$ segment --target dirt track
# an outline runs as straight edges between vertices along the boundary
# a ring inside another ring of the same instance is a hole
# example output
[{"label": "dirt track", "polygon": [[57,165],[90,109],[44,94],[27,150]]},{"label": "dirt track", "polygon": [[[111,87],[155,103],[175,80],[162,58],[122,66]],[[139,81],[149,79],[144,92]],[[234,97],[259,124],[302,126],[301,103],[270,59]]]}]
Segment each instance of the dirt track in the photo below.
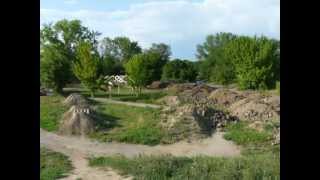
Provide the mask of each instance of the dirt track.
[{"label": "dirt track", "polygon": [[223,139],[222,133],[218,132],[210,138],[197,142],[188,143],[186,142],[181,142],[170,145],[162,145],[152,146],[130,144],[118,143],[103,143],[95,142],[86,138],[72,137],[62,136],[40,129],[40,144],[52,150],[65,154],[69,156],[75,168],[71,175],[64,180],[74,180],[78,178],[82,178],[82,180],[99,180],[106,179],[111,180],[126,179],[130,179],[130,177],[124,178],[119,175],[110,169],[109,171],[88,167],[86,158],[90,156],[106,156],[110,155],[121,154],[128,157],[132,157],[141,154],[151,155],[170,154],[177,156],[193,156],[198,155],[221,156],[236,156],[240,155],[240,151],[239,147],[230,142]]}]

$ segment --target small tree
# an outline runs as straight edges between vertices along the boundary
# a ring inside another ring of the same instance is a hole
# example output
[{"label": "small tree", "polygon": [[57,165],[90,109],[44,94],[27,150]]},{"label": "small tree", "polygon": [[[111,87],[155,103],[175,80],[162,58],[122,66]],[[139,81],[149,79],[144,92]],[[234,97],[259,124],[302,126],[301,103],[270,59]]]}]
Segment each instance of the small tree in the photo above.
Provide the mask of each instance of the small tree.
[{"label": "small tree", "polygon": [[73,71],[76,76],[86,88],[88,88],[91,94],[91,97],[94,97],[95,92],[99,87],[101,81],[99,77],[99,57],[97,53],[94,50],[93,45],[88,42],[81,42],[78,47],[77,50],[77,59],[73,64]]},{"label": "small tree", "polygon": [[129,62],[125,64],[125,69],[129,79],[131,80],[129,82],[138,92],[139,95],[141,92],[142,87],[143,87],[149,84],[153,81],[158,79],[161,74],[161,72],[159,72],[159,62],[160,58],[159,54],[155,53],[142,53],[144,54],[139,54],[132,57],[129,61]]}]

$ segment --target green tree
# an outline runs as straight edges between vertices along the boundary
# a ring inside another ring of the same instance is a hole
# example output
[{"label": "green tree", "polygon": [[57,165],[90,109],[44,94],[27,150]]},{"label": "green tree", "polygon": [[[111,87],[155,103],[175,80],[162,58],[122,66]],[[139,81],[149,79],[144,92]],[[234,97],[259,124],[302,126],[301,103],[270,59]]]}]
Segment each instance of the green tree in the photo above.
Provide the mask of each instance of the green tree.
[{"label": "green tree", "polygon": [[68,57],[65,52],[60,49],[62,47],[52,44],[50,45],[44,46],[41,54],[40,67],[40,80],[41,84],[47,87],[52,88],[53,88],[55,92],[61,94],[62,92],[63,87],[69,82],[71,74],[70,64],[68,60]]},{"label": "green tree", "polygon": [[114,67],[113,66],[114,70],[112,70],[118,73],[116,74],[123,74],[124,72],[123,64],[125,64],[133,56],[142,52],[141,48],[138,44],[138,42],[132,41],[129,38],[125,37],[117,37],[113,39],[107,37],[102,40],[100,44],[100,48],[103,58],[104,62],[105,60],[107,65],[113,63]]},{"label": "green tree", "polygon": [[263,36],[261,37],[249,37],[243,36],[235,39],[228,45],[226,49],[226,53],[231,60],[234,65],[236,73],[237,83],[241,89],[261,89],[274,88],[276,84],[277,77],[279,73],[278,65],[279,61],[279,44],[277,41],[269,39]]},{"label": "green tree", "polygon": [[199,72],[200,78],[206,80],[223,84],[227,84],[232,83],[235,77],[233,64],[230,61],[226,56],[224,47],[233,40],[237,36],[230,33],[218,33],[214,35],[208,35],[205,42],[201,45],[197,45],[197,52],[196,56],[200,62],[199,67]]},{"label": "green tree", "polygon": [[170,61],[164,66],[162,76],[162,80],[174,80],[180,82],[190,81],[194,81],[196,79],[197,75],[197,73],[195,65],[193,62],[186,60],[175,59],[175,60]]},{"label": "green tree", "polygon": [[[41,54],[43,53],[44,47],[50,45],[59,46],[58,50],[60,54],[64,54],[67,58],[70,69],[72,63],[76,58],[76,49],[80,41],[87,41],[91,43],[95,48],[98,44],[97,37],[101,34],[98,32],[89,30],[86,26],[81,25],[81,21],[77,20],[68,20],[64,19],[59,21],[54,24],[50,23],[48,24],[44,24],[42,28],[40,28],[40,42]],[[73,74],[69,77],[71,81],[76,79],[76,78]],[[48,48],[45,49],[48,50]]]},{"label": "green tree", "polygon": [[143,54],[138,54],[133,56],[125,65],[125,69],[128,76],[130,80],[129,82],[130,84],[138,89],[138,94],[142,93],[141,92],[142,87],[143,87],[149,84],[153,81],[159,79],[159,73],[161,77],[161,72],[159,72],[159,68],[160,56],[158,53],[141,53]]},{"label": "green tree", "polygon": [[78,47],[77,50],[77,59],[73,64],[73,71],[76,76],[86,88],[88,88],[90,92],[92,97],[94,97],[94,95],[95,91],[99,88],[101,80],[99,74],[99,68],[100,63],[99,62],[99,58],[98,54],[94,51],[94,48],[91,43],[85,42],[81,42]]},{"label": "green tree", "polygon": [[164,66],[169,60],[172,53],[171,54],[171,49],[169,45],[162,43],[158,43],[160,44],[153,43],[149,49],[146,51],[152,53],[156,53],[160,54],[161,60],[161,65]]}]

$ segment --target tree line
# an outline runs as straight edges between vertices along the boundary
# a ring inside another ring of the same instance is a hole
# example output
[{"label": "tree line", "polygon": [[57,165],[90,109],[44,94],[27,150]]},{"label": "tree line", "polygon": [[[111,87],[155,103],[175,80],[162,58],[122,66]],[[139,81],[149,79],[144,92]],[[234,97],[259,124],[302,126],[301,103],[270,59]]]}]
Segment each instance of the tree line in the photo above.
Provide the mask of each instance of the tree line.
[{"label": "tree line", "polygon": [[53,89],[58,93],[62,93],[62,89],[66,84],[80,81],[84,86],[88,88],[93,95],[103,82],[104,75],[123,74],[127,74],[132,81],[130,81],[131,85],[140,88],[145,86],[157,80],[161,80],[165,81],[172,80],[179,82],[191,82],[197,80],[204,80],[224,84],[236,83],[243,89],[272,88],[275,86],[275,82],[280,80],[279,74],[280,60],[280,42],[276,40],[265,37],[255,37],[239,36],[229,33],[219,33],[207,36],[206,41],[202,44],[197,46],[197,62],[186,60],[176,59],[170,60],[171,50],[169,45],[162,43],[153,43],[149,49],[142,49],[136,41],[133,41],[126,37],[104,38],[99,42],[98,39],[101,33],[92,30],[82,25],[80,20],[64,20],[56,21],[56,24],[44,24],[40,31],[40,84]]}]

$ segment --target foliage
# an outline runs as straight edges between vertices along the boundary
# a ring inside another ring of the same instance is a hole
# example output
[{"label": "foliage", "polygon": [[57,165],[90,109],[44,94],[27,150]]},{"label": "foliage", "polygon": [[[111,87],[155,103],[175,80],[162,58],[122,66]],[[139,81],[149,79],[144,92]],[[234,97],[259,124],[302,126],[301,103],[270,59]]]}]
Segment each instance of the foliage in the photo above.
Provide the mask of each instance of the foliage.
[{"label": "foliage", "polygon": [[62,104],[63,97],[61,96],[41,96],[40,99],[40,127],[48,131],[54,131],[58,130],[59,122],[62,117],[63,113],[68,109]]},{"label": "foliage", "polygon": [[202,156],[192,157],[176,157],[168,155],[156,156],[137,156],[133,158],[127,158],[123,156],[100,157],[90,158],[89,163],[90,166],[101,167],[111,167],[118,170],[122,173],[131,175],[138,180],[148,179],[167,180],[182,180],[186,179],[195,180],[208,180],[206,179],[218,180],[222,179],[227,180],[240,179],[238,180],[257,179],[280,179],[280,157],[269,153],[251,156],[235,157],[230,158]]},{"label": "foliage", "polygon": [[[123,66],[127,61],[128,63],[129,59],[133,57],[133,56],[142,52],[141,48],[138,44],[137,42],[133,41],[126,37],[117,37],[113,39],[106,37],[101,41],[100,45],[100,49],[102,54],[103,60],[107,64],[113,64],[112,68],[111,68],[115,75],[116,74],[124,74],[124,70]],[[106,75],[109,72],[105,72]]]},{"label": "foliage", "polygon": [[58,93],[62,93],[62,88],[69,82],[71,74],[70,64],[68,61],[68,57],[66,53],[62,48],[62,47],[57,45],[51,44],[53,45],[48,45],[43,48],[42,58],[40,62],[40,78],[41,84],[47,87],[52,88]]},{"label": "foliage", "polygon": [[[77,20],[68,20],[64,19],[59,21],[54,24],[44,24],[40,31],[40,51],[41,63],[45,59],[44,65],[39,67],[42,69],[40,70],[45,72],[49,70],[46,69],[55,69],[62,66],[67,67],[60,71],[67,73],[71,72],[71,63],[76,60],[76,56],[75,51],[79,43],[84,40],[90,42],[95,48],[97,45],[97,37],[101,34],[95,31],[91,31],[86,27],[81,25],[81,21]],[[72,72],[70,75],[64,77],[65,82],[76,81],[76,78]],[[64,60],[63,63],[61,61],[51,60],[51,57],[48,57],[48,54],[55,54],[54,56]],[[47,76],[53,76],[52,71],[47,73]],[[42,68],[46,68],[43,71]],[[64,85],[65,83],[61,84]]]},{"label": "foliage", "polygon": [[161,61],[160,55],[157,53],[149,52],[147,53],[139,54],[132,57],[126,65],[125,63],[125,69],[129,79],[129,84],[139,89],[139,93],[141,93],[141,88],[151,83],[151,82],[155,80],[159,80],[161,75],[161,71],[160,67],[159,67],[162,62]]},{"label": "foliage", "polygon": [[230,33],[218,33],[215,35],[208,35],[205,42],[201,45],[197,45],[197,57],[200,61],[200,68],[199,72],[200,78],[214,82],[224,84],[228,84],[232,83],[235,78],[233,65],[228,58],[224,48],[231,41],[237,37]]},{"label": "foliage", "polygon": [[152,53],[156,53],[160,54],[160,56],[161,62],[159,64],[161,68],[168,62],[172,53],[171,54],[171,49],[169,45],[162,43],[158,43],[160,44],[153,43],[151,46],[146,52]]},{"label": "foliage", "polygon": [[162,80],[175,80],[180,82],[189,81],[193,81],[196,79],[197,75],[196,67],[195,67],[194,63],[190,61],[176,59],[169,62],[164,66],[162,74]]},{"label": "foliage", "polygon": [[226,48],[226,53],[233,63],[235,68],[237,81],[238,85],[241,89],[267,89],[274,88],[276,81],[278,77],[278,65],[279,61],[277,51],[279,47],[277,41],[269,39],[265,37],[249,37],[241,36],[233,40]]},{"label": "foliage", "polygon": [[93,48],[91,44],[87,42],[81,42],[77,49],[77,61],[74,62],[73,67],[73,71],[76,76],[81,82],[86,87],[90,90],[92,96],[94,96],[94,92],[98,89],[100,85],[99,73],[99,58],[97,54],[93,51]]},{"label": "foliage", "polygon": [[67,156],[64,155],[60,153],[54,152],[44,148],[41,148],[40,153],[40,180],[53,180],[61,178],[66,176],[66,174],[70,172],[73,168],[70,161]]}]

